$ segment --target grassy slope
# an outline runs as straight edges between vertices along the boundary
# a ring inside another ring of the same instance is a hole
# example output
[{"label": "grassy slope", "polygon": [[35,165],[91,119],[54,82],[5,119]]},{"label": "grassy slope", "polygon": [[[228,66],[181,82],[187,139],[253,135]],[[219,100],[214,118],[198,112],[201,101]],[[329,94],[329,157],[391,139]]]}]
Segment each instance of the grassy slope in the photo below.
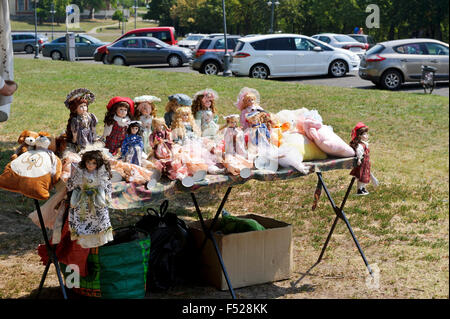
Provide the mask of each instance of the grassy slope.
[{"label": "grassy slope", "polygon": [[[420,94],[325,87],[243,78],[208,77],[203,75],[153,71],[133,68],[62,62],[15,59],[16,79],[20,86],[15,98],[11,120],[0,125],[0,163],[2,167],[6,164],[18,136],[23,129],[44,130],[57,134],[64,130],[69,113],[63,103],[68,92],[77,87],[87,87],[96,94],[96,102],[89,108],[100,120],[98,134],[102,132],[105,107],[109,99],[115,95],[134,96],[148,94],[159,96],[164,101],[158,104],[158,115],[163,116],[166,97],[174,93],[193,94],[202,88],[211,87],[219,93],[218,109],[222,115],[237,113],[233,104],[240,89],[245,85],[260,91],[262,107],[270,111],[301,108],[317,109],[327,124],[332,125],[336,133],[348,141],[352,127],[360,120],[370,127],[372,170],[382,184],[376,190],[369,185],[370,196],[351,197],[346,206],[346,213],[371,264],[376,262],[381,270],[381,290],[368,290],[364,284],[364,266],[343,223],[339,223],[323,262],[316,271],[321,278],[308,279],[319,288],[305,296],[315,298],[342,297],[347,298],[448,297],[448,217],[449,111],[448,98]],[[237,214],[257,213],[279,218],[294,225],[295,261],[296,277],[315,262],[332,222],[333,215],[323,194],[318,210],[314,212],[310,210],[316,179],[313,175],[300,179],[269,184],[251,181],[234,189],[226,208]],[[335,171],[324,175],[337,202],[343,197],[350,178],[347,171]],[[1,201],[7,213],[17,210],[30,211],[30,203],[1,191]],[[0,254],[14,254],[26,248],[17,242],[19,235],[11,231],[0,245]],[[218,205],[222,192],[212,197],[204,192],[199,201],[209,216]],[[187,197],[171,203],[179,213],[192,218],[192,206]],[[28,291],[26,287],[13,294],[6,288],[0,296],[16,296]],[[330,276],[346,278],[327,287],[326,278]],[[115,223],[126,223],[131,221],[119,214]],[[29,252],[35,246],[37,233],[27,247]]]}]

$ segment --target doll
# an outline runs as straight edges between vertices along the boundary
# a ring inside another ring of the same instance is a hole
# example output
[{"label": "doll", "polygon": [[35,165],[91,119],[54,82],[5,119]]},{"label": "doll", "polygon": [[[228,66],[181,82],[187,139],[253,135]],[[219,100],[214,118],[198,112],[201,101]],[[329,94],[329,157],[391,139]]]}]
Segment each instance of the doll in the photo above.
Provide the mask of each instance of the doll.
[{"label": "doll", "polygon": [[125,138],[122,143],[121,150],[121,157],[123,161],[137,165],[142,167],[142,158],[144,146],[142,136],[142,129],[140,121],[131,121],[128,126],[127,130],[127,134]]},{"label": "doll", "polygon": [[368,195],[369,193],[365,188],[368,183],[372,180],[372,181],[376,187],[378,183],[375,177],[371,174],[370,169],[370,160],[369,141],[369,137],[368,133],[369,129],[364,123],[358,122],[354,129],[352,130],[350,146],[354,149],[356,154],[357,160],[357,166],[352,169],[351,173],[349,174],[357,178],[357,195]]},{"label": "doll", "polygon": [[253,160],[256,168],[269,170],[275,172],[278,168],[278,148],[271,143],[271,135],[269,127],[263,122],[267,122],[267,113],[265,112],[254,111],[247,114],[246,119],[250,126],[247,130],[248,136],[248,159]]},{"label": "doll", "polygon": [[217,124],[219,118],[217,114],[218,113],[215,104],[219,97],[216,91],[208,88],[197,92],[194,96],[192,106],[192,112],[196,121],[198,126],[201,127],[202,123],[203,113],[206,111],[211,111],[213,114],[213,121]]},{"label": "doll", "polygon": [[96,128],[98,121],[94,114],[88,112],[88,107],[95,99],[94,94],[85,88],[80,88],[75,90],[74,90],[68,94],[65,103],[66,107],[70,110],[70,116],[67,125],[65,134],[66,136],[67,146],[72,152],[77,152],[86,147],[86,145],[94,143],[97,139]]},{"label": "doll", "polygon": [[107,110],[104,121],[105,125],[104,132],[102,137],[105,141],[105,145],[111,153],[112,155],[116,155],[120,149],[123,141],[125,139],[127,127],[130,121],[130,116],[134,116],[134,102],[130,98],[117,96],[110,100],[107,106]]},{"label": "doll", "polygon": [[72,169],[72,174],[67,183],[67,190],[73,192],[70,199],[69,220],[69,225],[72,240],[77,240],[79,245],[84,248],[92,248],[101,246],[113,240],[112,229],[109,216],[108,207],[108,203],[111,197],[112,190],[111,181],[111,170],[108,161],[99,150],[83,152],[81,161]]},{"label": "doll", "polygon": [[251,172],[250,170],[253,166],[253,162],[248,160],[247,159],[247,152],[245,148],[244,132],[239,127],[239,114],[234,114],[224,117],[226,124],[219,129],[224,131],[224,141],[223,164],[227,170],[229,172],[233,175],[239,175],[244,178],[248,178]]},{"label": "doll", "polygon": [[241,113],[240,116],[240,122],[243,130],[245,131],[250,125],[247,120],[246,115],[251,112],[259,110],[260,111],[264,111],[259,104],[260,100],[258,91],[252,88],[244,87],[240,92],[238,96],[237,102],[235,104]]},{"label": "doll", "polygon": [[214,138],[219,128],[217,124],[214,120],[214,114],[212,111],[208,110],[206,111],[202,111],[201,126],[201,132],[202,137]]},{"label": "doll", "polygon": [[172,138],[175,143],[183,144],[186,140],[199,138],[201,136],[201,132],[195,121],[190,107],[179,107],[176,111],[173,119],[171,127],[172,131]]},{"label": "doll", "polygon": [[149,137],[152,131],[152,119],[156,117],[156,107],[154,102],[159,102],[162,100],[154,96],[148,95],[145,95],[134,98],[135,108],[135,119],[141,122],[143,131],[142,135],[144,146],[144,153],[148,154],[150,150],[149,141]]},{"label": "doll", "polygon": [[192,105],[192,101],[190,97],[184,94],[175,94],[168,97],[169,102],[166,105],[164,117],[167,127],[172,127],[172,123],[174,119],[177,108],[184,106],[190,107]]}]

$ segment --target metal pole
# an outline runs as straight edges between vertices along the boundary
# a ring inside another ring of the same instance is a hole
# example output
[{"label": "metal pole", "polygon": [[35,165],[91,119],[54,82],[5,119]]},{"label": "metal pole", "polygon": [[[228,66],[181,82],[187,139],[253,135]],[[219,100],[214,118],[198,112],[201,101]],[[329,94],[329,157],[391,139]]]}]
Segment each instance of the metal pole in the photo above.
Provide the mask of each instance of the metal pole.
[{"label": "metal pole", "polygon": [[38,0],[35,0],[34,5],[34,11],[35,29],[35,54],[34,58],[37,59],[39,59],[39,48],[38,44],[37,27],[37,6]]},{"label": "metal pole", "polygon": [[135,27],[134,29],[138,28],[137,27],[137,7],[138,9],[137,4],[137,0],[135,0],[135,8],[134,6],[135,12]]},{"label": "metal pole", "polygon": [[274,32],[274,27],[273,29],[274,21],[274,15],[275,1],[272,1],[271,8],[271,22],[270,33],[273,34]]},{"label": "metal pole", "polygon": [[226,0],[222,0],[223,16],[224,34],[225,48],[224,63],[224,67],[223,76],[226,77],[233,75],[230,69],[230,56],[228,52],[227,36],[226,35],[227,33],[226,20],[225,1]]},{"label": "metal pole", "polygon": [[54,5],[52,2],[51,6],[51,10],[50,12],[52,15],[52,41],[54,38],[54,15],[55,11],[54,9]]}]

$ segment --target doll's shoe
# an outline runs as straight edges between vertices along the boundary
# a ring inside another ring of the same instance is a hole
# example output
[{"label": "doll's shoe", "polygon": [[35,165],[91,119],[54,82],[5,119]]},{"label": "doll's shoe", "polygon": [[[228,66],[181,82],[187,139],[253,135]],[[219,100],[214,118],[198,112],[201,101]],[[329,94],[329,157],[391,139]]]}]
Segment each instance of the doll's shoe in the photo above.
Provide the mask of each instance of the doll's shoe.
[{"label": "doll's shoe", "polygon": [[251,170],[248,168],[244,168],[240,170],[240,176],[245,179],[249,177],[250,177],[251,173]]},{"label": "doll's shoe", "polygon": [[192,187],[194,184],[194,178],[190,176],[188,176],[182,179],[182,185],[186,187]]},{"label": "doll's shoe", "polygon": [[370,193],[364,188],[359,189],[357,191],[357,195],[367,195]]},{"label": "doll's shoe", "polygon": [[206,177],[207,173],[207,172],[203,170],[198,170],[200,171],[195,172],[193,176],[193,180],[194,182],[202,180]]}]

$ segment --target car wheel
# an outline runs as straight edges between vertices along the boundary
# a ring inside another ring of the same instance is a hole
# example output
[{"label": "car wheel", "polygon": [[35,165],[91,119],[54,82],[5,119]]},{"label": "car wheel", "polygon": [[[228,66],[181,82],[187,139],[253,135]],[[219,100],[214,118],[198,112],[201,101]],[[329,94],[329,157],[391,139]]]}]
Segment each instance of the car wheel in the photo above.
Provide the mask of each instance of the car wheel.
[{"label": "car wheel", "polygon": [[252,78],[267,79],[270,73],[268,67],[264,65],[260,64],[253,66],[250,71],[250,77]]},{"label": "car wheel", "polygon": [[343,60],[334,60],[330,65],[329,70],[329,74],[334,77],[341,77],[345,75],[347,73],[348,69],[347,63]]},{"label": "car wheel", "polygon": [[61,60],[62,56],[62,54],[58,51],[53,51],[51,54],[52,61],[53,60]]},{"label": "car wheel", "polygon": [[170,67],[178,67],[182,65],[182,61],[180,57],[177,55],[172,55],[168,57],[168,63]]},{"label": "car wheel", "polygon": [[103,65],[104,64],[109,64],[108,59],[107,61],[107,56],[105,53],[102,58]]},{"label": "car wheel", "polygon": [[113,64],[115,65],[124,66],[125,64],[125,60],[121,57],[115,57],[113,60]]},{"label": "car wheel", "polygon": [[397,90],[401,85],[402,81],[402,77],[400,73],[396,70],[388,70],[382,75],[381,80],[381,85],[384,89],[393,90]]},{"label": "car wheel", "polygon": [[219,66],[216,62],[210,61],[208,62],[206,62],[202,67],[201,73],[208,75],[217,75],[219,72]]},{"label": "car wheel", "polygon": [[24,48],[26,53],[28,54],[32,54],[34,51],[34,50],[33,46],[29,45],[28,45]]}]

